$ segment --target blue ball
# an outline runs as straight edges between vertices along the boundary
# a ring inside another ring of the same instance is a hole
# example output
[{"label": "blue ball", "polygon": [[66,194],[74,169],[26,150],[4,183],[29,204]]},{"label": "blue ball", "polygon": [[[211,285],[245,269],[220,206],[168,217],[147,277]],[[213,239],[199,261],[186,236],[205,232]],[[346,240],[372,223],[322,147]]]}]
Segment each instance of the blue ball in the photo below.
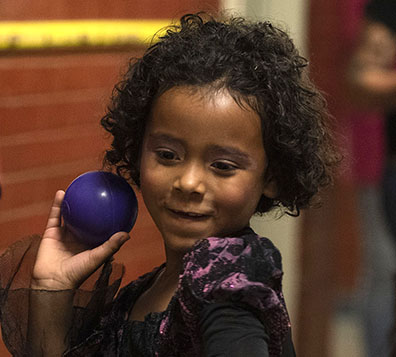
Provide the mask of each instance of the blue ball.
[{"label": "blue ball", "polygon": [[61,214],[63,218],[65,226],[83,243],[88,246],[93,247],[101,245],[115,233],[121,231],[130,232],[134,225],[137,217],[138,207],[136,196],[132,188],[124,178],[109,172],[99,171],[92,171],[83,174],[74,179],[67,189],[65,195],[61,208]]}]

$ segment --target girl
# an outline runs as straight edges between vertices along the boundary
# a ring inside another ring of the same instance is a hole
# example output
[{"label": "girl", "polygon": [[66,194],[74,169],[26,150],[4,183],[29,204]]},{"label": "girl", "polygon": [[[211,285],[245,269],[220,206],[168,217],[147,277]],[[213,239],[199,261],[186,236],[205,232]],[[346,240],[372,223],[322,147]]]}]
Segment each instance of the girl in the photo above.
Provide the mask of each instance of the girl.
[{"label": "girl", "polygon": [[[301,57],[286,34],[268,23],[250,23],[240,18],[220,20],[198,14],[182,16],[179,25],[171,26],[159,40],[147,50],[142,58],[132,62],[124,79],[116,88],[111,107],[102,121],[103,127],[113,135],[112,147],[106,153],[105,160],[140,189],[145,203],[164,240],[166,263],[123,288],[113,300],[120,282],[108,283],[115,271],[109,260],[129,237],[121,231],[92,251],[82,246],[61,226],[60,207],[64,193],[60,191],[56,194],[46,230],[40,242],[31,278],[29,318],[26,342],[22,328],[20,343],[7,342],[14,354],[84,356],[294,356],[290,333],[290,324],[281,289],[282,270],[280,253],[268,239],[257,236],[249,226],[250,216],[267,212],[276,207],[283,207],[288,214],[298,215],[300,209],[308,206],[320,188],[329,184],[338,158],[333,146],[324,100],[306,77],[306,60]],[[85,292],[78,289],[84,280],[104,264],[90,301],[84,304]],[[6,340],[11,341],[13,337],[5,331]]]}]

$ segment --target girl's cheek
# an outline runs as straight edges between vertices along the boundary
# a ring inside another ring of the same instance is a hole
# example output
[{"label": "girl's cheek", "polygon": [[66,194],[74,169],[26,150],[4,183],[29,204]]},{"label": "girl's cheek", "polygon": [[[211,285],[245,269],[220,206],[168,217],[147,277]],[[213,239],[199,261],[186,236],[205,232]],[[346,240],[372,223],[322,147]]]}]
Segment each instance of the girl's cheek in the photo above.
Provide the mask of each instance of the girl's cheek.
[{"label": "girl's cheek", "polygon": [[247,181],[249,182],[241,182],[226,186],[218,195],[218,202],[224,206],[231,210],[235,210],[239,212],[255,210],[257,204],[261,196],[261,190],[257,187],[255,187],[254,183]]},{"label": "girl's cheek", "polygon": [[147,165],[143,164],[142,167],[141,174],[140,179],[141,177],[141,183],[142,189],[150,190],[154,192],[160,190],[158,189],[163,189],[166,184],[167,177],[165,172],[161,168],[161,166],[151,165]]},{"label": "girl's cheek", "polygon": [[240,205],[246,198],[249,194],[248,192],[241,187],[241,185],[236,184],[232,185],[228,185],[218,193],[218,199],[226,205],[230,205],[230,208],[236,205]]}]

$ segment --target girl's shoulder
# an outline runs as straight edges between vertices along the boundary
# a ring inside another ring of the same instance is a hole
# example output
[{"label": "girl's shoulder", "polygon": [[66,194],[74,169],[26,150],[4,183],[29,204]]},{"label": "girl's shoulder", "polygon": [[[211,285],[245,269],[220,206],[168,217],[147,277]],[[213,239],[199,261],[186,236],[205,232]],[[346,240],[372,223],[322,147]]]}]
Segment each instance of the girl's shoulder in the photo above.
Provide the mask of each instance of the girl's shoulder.
[{"label": "girl's shoulder", "polygon": [[184,256],[182,272],[179,279],[179,298],[184,306],[190,303],[198,308],[208,303],[227,302],[235,302],[249,307],[262,313],[275,307],[281,310],[285,310],[282,288],[282,280],[283,272],[280,252],[269,239],[257,235],[250,228],[246,228],[239,234],[234,237],[219,238],[215,237],[206,238],[196,243],[191,251]]},{"label": "girl's shoulder", "polygon": [[269,239],[257,235],[248,227],[242,232],[234,237],[219,238],[213,237],[202,240],[196,243],[191,251],[184,256],[184,268],[179,278],[178,301],[187,330],[196,332],[200,325],[199,318],[204,308],[210,304],[227,302],[235,304],[253,312],[261,322],[265,325],[270,337],[270,348],[276,350],[281,346],[290,327],[290,322],[282,291],[282,266],[280,252]]},{"label": "girl's shoulder", "polygon": [[[251,228],[245,228],[242,232],[234,237],[227,237],[223,238],[211,237],[200,241],[184,256],[181,280],[185,283],[196,285],[197,282],[204,283],[206,287],[205,291],[209,290],[207,284],[218,287],[219,282],[226,283],[235,286],[245,283],[250,283],[257,282],[264,283],[273,288],[279,290],[281,289],[282,271],[282,261],[280,252],[268,238],[258,236]],[[232,284],[232,279],[238,279],[238,285],[236,281]]]}]

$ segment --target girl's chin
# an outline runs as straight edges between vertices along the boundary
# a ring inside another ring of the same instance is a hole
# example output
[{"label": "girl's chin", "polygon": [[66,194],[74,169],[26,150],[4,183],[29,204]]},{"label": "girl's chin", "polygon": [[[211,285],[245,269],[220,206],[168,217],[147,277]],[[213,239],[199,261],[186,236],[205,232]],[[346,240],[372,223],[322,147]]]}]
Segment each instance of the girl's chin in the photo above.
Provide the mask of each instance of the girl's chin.
[{"label": "girl's chin", "polygon": [[164,237],[165,245],[168,250],[170,250],[181,253],[185,253],[191,250],[191,249],[196,243],[197,242],[208,237],[205,235],[194,235],[196,236],[190,235],[192,236],[172,236]]}]

